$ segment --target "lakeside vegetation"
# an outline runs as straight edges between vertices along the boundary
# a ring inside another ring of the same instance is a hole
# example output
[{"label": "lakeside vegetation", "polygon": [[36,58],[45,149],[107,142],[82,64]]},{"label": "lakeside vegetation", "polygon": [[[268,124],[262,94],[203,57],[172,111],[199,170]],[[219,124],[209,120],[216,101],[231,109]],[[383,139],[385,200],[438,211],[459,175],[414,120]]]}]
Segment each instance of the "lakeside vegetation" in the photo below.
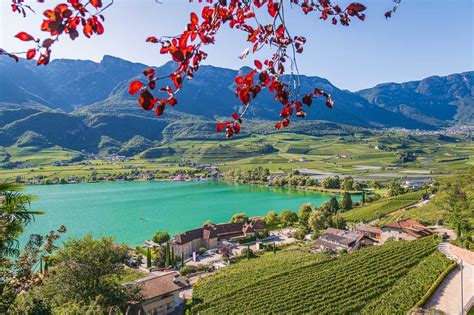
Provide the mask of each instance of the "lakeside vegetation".
[{"label": "lakeside vegetation", "polygon": [[[236,312],[241,313],[269,313],[295,312],[372,313],[376,310],[394,314],[405,313],[424,295],[438,275],[442,273],[449,264],[449,260],[436,251],[437,244],[431,237],[410,242],[403,241],[390,243],[380,247],[369,248],[352,254],[342,255],[336,258],[329,258],[323,254],[313,255],[294,248],[280,251],[275,254],[267,253],[255,259],[240,262],[210,276],[200,279],[193,289],[193,313],[211,314]],[[394,288],[403,288],[403,290],[394,290]],[[385,303],[389,297],[391,303]],[[405,285],[414,283],[418,285]],[[418,273],[423,270],[427,272]]]}]

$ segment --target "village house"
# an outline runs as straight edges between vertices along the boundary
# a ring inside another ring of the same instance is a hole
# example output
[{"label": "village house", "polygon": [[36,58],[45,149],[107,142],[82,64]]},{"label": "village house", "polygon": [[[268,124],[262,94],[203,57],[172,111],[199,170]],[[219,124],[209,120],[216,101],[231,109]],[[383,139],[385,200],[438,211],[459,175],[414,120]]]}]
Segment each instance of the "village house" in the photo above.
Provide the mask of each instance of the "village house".
[{"label": "village house", "polygon": [[165,274],[157,275],[153,275],[124,284],[127,285],[139,285],[141,288],[142,301],[130,305],[126,313],[131,315],[140,314],[154,315],[175,314],[183,314],[185,306],[184,300],[180,297],[179,292],[189,286],[186,280],[180,276],[178,272],[171,272]]},{"label": "village house", "polygon": [[382,236],[381,237],[382,232],[380,228],[375,226],[367,225],[363,225],[356,227],[355,230],[362,233],[366,236],[371,238],[375,240],[380,241]]},{"label": "village house", "polygon": [[433,234],[433,231],[427,227],[416,221],[411,219],[405,219],[393,223],[387,224],[381,227],[381,242],[384,243],[387,239],[402,240],[412,240],[431,235]]},{"label": "village house", "polygon": [[351,251],[356,250],[362,247],[374,245],[376,242],[375,240],[365,235],[361,232],[357,231],[352,231],[342,230],[334,228],[329,228],[320,236],[319,236],[316,242],[316,246],[312,247],[312,249],[321,250],[331,250],[337,252],[342,250]]},{"label": "village house", "polygon": [[201,248],[212,249],[218,247],[218,241],[229,240],[231,241],[243,238],[255,237],[257,233],[261,233],[266,229],[262,220],[255,220],[249,223],[241,223],[207,224],[199,228],[182,233],[175,236],[168,242],[171,247],[174,251],[175,255],[180,256],[184,254],[185,258],[192,256],[193,252],[197,252]]}]

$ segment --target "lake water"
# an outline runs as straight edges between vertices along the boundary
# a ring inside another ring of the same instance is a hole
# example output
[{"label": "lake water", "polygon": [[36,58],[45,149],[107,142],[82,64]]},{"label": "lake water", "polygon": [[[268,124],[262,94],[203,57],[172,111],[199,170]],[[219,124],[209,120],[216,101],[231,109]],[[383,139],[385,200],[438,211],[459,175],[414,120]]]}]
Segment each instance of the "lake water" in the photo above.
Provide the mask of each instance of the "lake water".
[{"label": "lake water", "polygon": [[45,234],[63,224],[68,228],[67,236],[82,236],[86,234],[115,236],[116,241],[137,245],[148,239],[158,230],[164,230],[173,235],[199,226],[207,220],[217,223],[228,222],[234,213],[244,212],[251,216],[264,215],[270,210],[280,211],[287,209],[297,211],[301,204],[307,202],[317,205],[329,200],[330,195],[320,193],[250,185],[233,184],[220,181],[203,181],[201,182],[118,182],[41,186],[28,186],[25,191],[40,198],[32,203],[32,210],[43,210],[47,213],[36,217],[36,221],[27,228],[25,236],[34,233]]}]

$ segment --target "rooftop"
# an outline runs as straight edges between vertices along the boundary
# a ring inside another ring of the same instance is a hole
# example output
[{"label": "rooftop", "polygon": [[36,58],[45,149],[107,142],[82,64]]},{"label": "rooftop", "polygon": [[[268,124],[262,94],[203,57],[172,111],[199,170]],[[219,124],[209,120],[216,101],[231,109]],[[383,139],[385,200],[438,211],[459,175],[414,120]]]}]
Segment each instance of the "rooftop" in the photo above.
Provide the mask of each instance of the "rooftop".
[{"label": "rooftop", "polygon": [[416,238],[419,238],[425,236],[431,235],[434,233],[431,229],[416,221],[411,219],[406,219],[402,220],[399,220],[399,221],[387,224],[382,227],[388,227],[402,230],[406,233]]},{"label": "rooftop", "polygon": [[184,278],[180,276],[178,272],[171,272],[166,274],[160,275],[152,275],[147,277],[141,278],[132,282],[127,283],[124,285],[137,284],[142,285],[141,293],[144,299],[146,300],[150,299],[167,294],[177,291],[189,286]]}]

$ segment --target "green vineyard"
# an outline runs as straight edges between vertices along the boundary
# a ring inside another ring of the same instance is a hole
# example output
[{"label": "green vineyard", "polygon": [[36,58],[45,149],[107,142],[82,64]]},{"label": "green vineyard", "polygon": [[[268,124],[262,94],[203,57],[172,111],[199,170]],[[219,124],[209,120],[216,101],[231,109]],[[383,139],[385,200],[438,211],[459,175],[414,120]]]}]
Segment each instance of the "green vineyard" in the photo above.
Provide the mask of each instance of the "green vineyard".
[{"label": "green vineyard", "polygon": [[205,314],[250,314],[290,313],[344,314],[351,313],[403,314],[415,305],[435,280],[449,264],[449,260],[437,252],[436,242],[431,237],[411,242],[403,241],[389,243],[383,246],[370,248],[351,254],[330,259],[322,254],[316,255],[305,253],[298,249],[290,249],[274,254],[266,254],[258,258],[247,261],[243,261],[213,275],[199,280],[193,291],[193,313]]},{"label": "green vineyard", "polygon": [[376,219],[396,210],[406,207],[415,203],[421,199],[423,191],[417,191],[376,201],[366,206],[355,208],[346,212],[342,213],[342,215],[345,219],[349,221],[356,222],[362,221],[367,222]]}]

